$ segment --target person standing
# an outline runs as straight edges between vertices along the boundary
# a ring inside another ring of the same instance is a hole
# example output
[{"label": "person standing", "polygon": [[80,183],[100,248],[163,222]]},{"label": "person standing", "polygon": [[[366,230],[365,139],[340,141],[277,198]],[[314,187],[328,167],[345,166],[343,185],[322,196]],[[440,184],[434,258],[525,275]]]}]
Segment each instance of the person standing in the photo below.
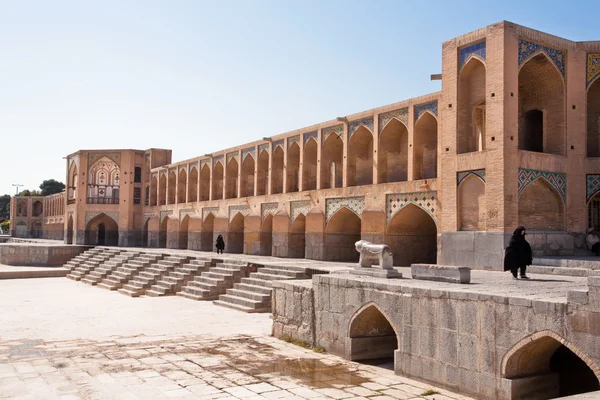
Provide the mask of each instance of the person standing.
[{"label": "person standing", "polygon": [[222,235],[218,235],[216,242],[217,254],[223,254],[224,246],[225,248],[225,243],[223,238]]},{"label": "person standing", "polygon": [[529,244],[525,239],[526,231],[523,226],[519,226],[514,232],[510,240],[509,245],[506,249],[504,261],[504,270],[506,271],[510,270],[514,279],[518,279],[517,274],[520,269],[520,279],[529,279],[526,275],[526,269],[527,265],[531,265],[533,261],[531,248]]},{"label": "person standing", "polygon": [[596,254],[596,256],[600,256],[600,240],[598,237],[594,228],[589,228],[587,232],[589,234],[586,236],[586,240],[589,250],[590,250]]}]

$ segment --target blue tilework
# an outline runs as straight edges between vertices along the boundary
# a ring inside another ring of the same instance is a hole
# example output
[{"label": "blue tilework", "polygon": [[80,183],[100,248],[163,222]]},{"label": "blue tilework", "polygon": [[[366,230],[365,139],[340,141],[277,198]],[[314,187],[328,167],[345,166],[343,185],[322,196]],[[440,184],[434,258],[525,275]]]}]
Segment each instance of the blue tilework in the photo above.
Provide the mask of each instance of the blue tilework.
[{"label": "blue tilework", "polygon": [[203,207],[202,210],[202,218],[204,222],[208,216],[208,215],[212,214],[215,217],[217,217],[219,211],[219,207]]},{"label": "blue tilework", "polygon": [[277,147],[281,147],[282,151],[284,148],[284,140],[279,140],[274,142],[273,143],[273,149],[274,151]]},{"label": "blue tilework", "polygon": [[342,124],[331,127],[325,128],[322,131],[322,143],[326,143],[325,142],[331,133],[336,133],[343,141],[344,139],[343,130],[343,126]]},{"label": "blue tilework", "polygon": [[484,60],[486,59],[486,42],[484,41],[460,49],[459,54],[459,71],[463,67],[469,58],[473,55],[478,56]]},{"label": "blue tilework", "polygon": [[526,187],[539,178],[543,178],[558,191],[564,203],[566,204],[567,182],[567,178],[565,173],[550,172],[519,168],[518,173],[518,195],[520,196]]},{"label": "blue tilework", "polygon": [[259,157],[263,150],[266,150],[268,154],[269,150],[269,145],[270,144],[266,143],[264,144],[259,145],[258,150],[258,155]]},{"label": "blue tilework", "polygon": [[368,117],[360,120],[349,122],[348,135],[349,139],[356,131],[362,125],[366,127],[371,132],[373,132],[374,118],[372,117]]},{"label": "blue tilework", "polygon": [[249,205],[237,205],[235,206],[229,206],[229,222],[231,222],[238,212],[242,214],[244,217],[248,215],[249,214],[251,210]]},{"label": "blue tilework", "polygon": [[533,55],[539,52],[546,54],[559,70],[564,77],[565,73],[565,54],[563,51],[524,40],[520,40],[519,44],[518,65],[521,66],[525,62]]},{"label": "blue tilework", "polygon": [[418,105],[414,107],[414,118],[415,122],[419,119],[421,115],[427,111],[429,111],[437,117],[438,115],[438,105],[437,100],[424,104]]},{"label": "blue tilework", "polygon": [[587,56],[586,71],[587,87],[589,87],[600,73],[600,53],[588,53]]},{"label": "blue tilework", "polygon": [[213,168],[219,161],[223,167],[224,156],[222,155],[218,156],[213,158]]},{"label": "blue tilework", "polygon": [[408,193],[386,194],[386,210],[387,224],[391,221],[395,214],[409,204],[415,205],[422,209],[430,215],[437,225],[437,220],[436,213],[438,209],[437,202],[437,191],[428,191],[426,192],[416,192]]},{"label": "blue tilework", "polygon": [[457,172],[457,185],[461,183],[466,177],[472,174],[473,174],[480,177],[485,183],[486,180],[485,169],[480,169],[476,170],[473,170]]},{"label": "blue tilework", "polygon": [[344,207],[352,211],[360,218],[365,207],[365,197],[348,197],[346,198],[330,198],[326,199],[326,221],[328,222],[331,217],[339,210]]},{"label": "blue tilework", "polygon": [[240,154],[236,151],[237,152],[231,152],[227,154],[227,165],[233,159],[234,159],[239,162],[238,158],[238,154]]},{"label": "blue tilework", "polygon": [[293,223],[296,218],[301,214],[305,216],[306,217],[311,208],[311,202],[307,200],[305,201],[294,201],[290,202],[290,210],[291,222]]},{"label": "blue tilework", "polygon": [[254,159],[256,158],[255,153],[256,153],[256,149],[254,147],[250,147],[252,148],[243,149],[241,153],[242,155],[242,161],[245,160],[246,156],[251,154]]},{"label": "blue tilework", "polygon": [[261,217],[264,222],[265,217],[270,214],[274,216],[276,214],[278,207],[278,203],[274,202],[275,203],[265,203],[261,204]]},{"label": "blue tilework", "polygon": [[313,138],[316,142],[318,137],[318,132],[314,131],[316,132],[313,132],[305,133],[303,136],[304,145],[305,144],[307,143],[309,139]]},{"label": "blue tilework", "polygon": [[588,202],[593,196],[599,192],[600,192],[600,175],[596,174],[588,174],[586,177],[586,202]]},{"label": "blue tilework", "polygon": [[388,123],[394,118],[401,122],[408,128],[408,107],[406,107],[401,109],[392,111],[385,113],[379,115],[379,135]]}]

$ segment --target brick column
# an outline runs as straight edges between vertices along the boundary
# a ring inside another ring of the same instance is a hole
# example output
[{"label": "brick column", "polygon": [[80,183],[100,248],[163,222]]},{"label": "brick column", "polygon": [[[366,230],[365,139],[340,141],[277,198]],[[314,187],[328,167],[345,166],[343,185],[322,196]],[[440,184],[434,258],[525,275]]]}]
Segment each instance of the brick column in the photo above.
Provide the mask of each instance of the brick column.
[{"label": "brick column", "polygon": [[241,184],[242,178],[241,180],[242,174],[242,159],[241,150],[242,149],[238,150],[238,170],[237,189],[237,198],[241,198]]},{"label": "brick column", "polygon": [[318,129],[317,140],[317,175],[316,190],[321,189],[321,173],[322,175],[321,167],[322,145],[322,129],[320,128]]},{"label": "brick column", "polygon": [[372,178],[373,184],[378,184],[378,171],[379,167],[378,163],[379,141],[379,114],[375,114],[373,118],[374,119],[373,128],[373,156],[372,154],[373,160],[373,176]]},{"label": "brick column", "polygon": [[209,201],[212,200],[213,200],[213,183],[214,165],[212,156],[209,160],[210,165],[209,166],[210,173],[209,186]]},{"label": "brick column", "polygon": [[[349,141],[348,134],[348,123],[344,121],[343,126],[343,147],[342,170],[342,176],[343,178],[342,183],[342,187],[347,187],[347,168],[348,142]],[[337,176],[337,169],[336,174]]]},{"label": "brick column", "polygon": [[304,190],[303,185],[304,187],[303,181],[304,169],[303,171],[304,151],[304,134],[300,134],[300,140],[299,144],[300,150],[299,168],[298,187],[298,191],[300,192]]},{"label": "brick column", "polygon": [[[408,130],[407,128],[408,136],[408,145],[407,170],[407,180],[410,181],[414,180],[414,154],[415,150],[414,141],[414,131],[415,123],[414,106],[410,106],[408,109],[407,122],[408,120]],[[439,138],[439,132],[438,135]]]},{"label": "brick column", "polygon": [[273,143],[271,140],[269,143],[269,160],[268,173],[267,190],[267,194],[270,195],[272,190],[272,168],[273,148]]},{"label": "brick column", "polygon": [[255,147],[255,153],[254,160],[255,158],[254,167],[254,191],[253,196],[257,195],[258,175],[258,167],[259,151],[259,147],[257,144]]},{"label": "brick column", "polygon": [[283,147],[284,145],[283,169],[282,174],[283,172],[283,184],[282,193],[286,193],[287,191],[287,173],[288,153],[288,140],[287,136],[284,140]]}]

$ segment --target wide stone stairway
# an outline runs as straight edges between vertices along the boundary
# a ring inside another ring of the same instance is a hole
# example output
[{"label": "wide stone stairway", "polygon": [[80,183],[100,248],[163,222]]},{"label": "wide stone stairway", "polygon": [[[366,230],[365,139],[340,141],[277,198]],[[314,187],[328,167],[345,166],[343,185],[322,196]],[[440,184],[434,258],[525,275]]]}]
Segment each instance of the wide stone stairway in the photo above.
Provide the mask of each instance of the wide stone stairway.
[{"label": "wide stone stairway", "polygon": [[201,273],[206,272],[212,267],[214,267],[214,260],[204,257],[198,257],[200,258],[193,259],[188,263],[183,265],[171,272],[160,280],[154,285],[152,285],[150,290],[146,291],[146,295],[156,297],[158,297],[177,293],[191,280]]},{"label": "wide stone stairway", "polygon": [[114,257],[107,260],[96,268],[83,278],[81,280],[85,283],[92,285],[96,285],[100,282],[110,274],[127,262],[138,256],[139,256],[139,252],[126,251]]},{"label": "wide stone stairway", "polygon": [[99,283],[98,286],[109,290],[117,290],[121,288],[131,280],[142,272],[147,268],[161,260],[165,255],[158,253],[141,253],[141,254],[125,263],[120,267],[119,267]]},{"label": "wide stone stairway", "polygon": [[81,265],[81,264],[89,259],[93,256],[101,252],[103,250],[100,248],[93,248],[88,250],[87,250],[79,255],[68,261],[67,263],[63,265],[63,268],[69,269],[71,271],[75,269]]},{"label": "wide stone stairway", "polygon": [[145,269],[138,275],[132,279],[129,283],[124,285],[118,292],[131,297],[138,297],[145,294],[152,286],[177,268],[182,266],[190,261],[190,257],[170,255]]},{"label": "wide stone stairway", "polygon": [[222,260],[213,267],[197,276],[192,280],[177,294],[193,300],[212,300],[217,299],[220,295],[225,293],[228,288],[232,288],[236,282],[240,282],[242,278],[248,276],[248,263],[243,261],[235,260]]},{"label": "wide stone stairway", "polygon": [[120,254],[125,250],[119,249],[115,249],[101,248],[99,252],[93,255],[84,261],[78,266],[71,270],[71,273],[67,275],[67,278],[78,281],[81,280],[92,271],[108,260]]}]

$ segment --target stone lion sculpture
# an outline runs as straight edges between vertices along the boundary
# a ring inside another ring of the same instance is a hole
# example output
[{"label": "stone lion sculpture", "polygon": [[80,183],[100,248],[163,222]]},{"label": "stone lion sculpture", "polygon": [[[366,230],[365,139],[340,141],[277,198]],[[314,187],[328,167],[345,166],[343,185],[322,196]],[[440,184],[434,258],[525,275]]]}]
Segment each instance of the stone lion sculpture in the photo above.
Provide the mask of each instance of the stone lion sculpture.
[{"label": "stone lion sculpture", "polygon": [[365,240],[360,240],[355,243],[355,249],[360,253],[359,266],[362,267],[370,267],[376,265],[383,269],[393,269],[393,257],[392,252],[389,246],[381,244],[373,244]]}]

